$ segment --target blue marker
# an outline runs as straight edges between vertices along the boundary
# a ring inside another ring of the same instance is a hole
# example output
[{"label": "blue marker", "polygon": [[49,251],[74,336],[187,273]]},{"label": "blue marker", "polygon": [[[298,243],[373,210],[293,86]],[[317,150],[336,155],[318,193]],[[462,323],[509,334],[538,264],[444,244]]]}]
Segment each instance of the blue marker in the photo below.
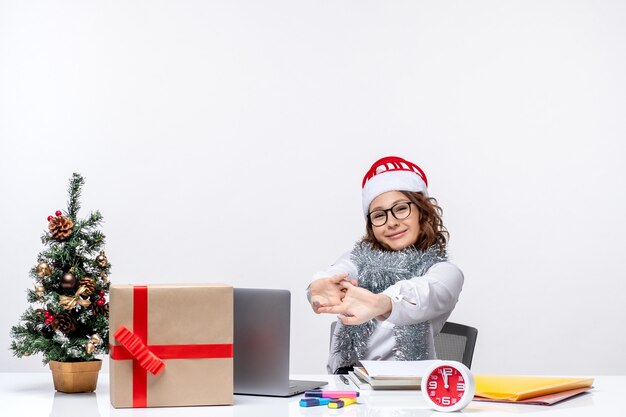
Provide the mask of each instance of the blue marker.
[{"label": "blue marker", "polygon": [[300,407],[312,407],[324,405],[328,405],[331,401],[331,398],[314,398],[308,397],[310,398],[302,398],[299,403]]}]

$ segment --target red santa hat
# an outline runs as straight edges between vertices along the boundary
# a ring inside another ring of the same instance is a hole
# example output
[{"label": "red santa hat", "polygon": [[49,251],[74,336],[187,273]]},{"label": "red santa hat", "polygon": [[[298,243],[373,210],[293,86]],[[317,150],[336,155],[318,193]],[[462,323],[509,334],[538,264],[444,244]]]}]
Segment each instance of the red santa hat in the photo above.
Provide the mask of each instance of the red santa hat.
[{"label": "red santa hat", "polygon": [[362,184],[362,202],[364,215],[368,216],[370,203],[378,196],[389,191],[401,191],[420,192],[427,196],[427,178],[423,170],[415,164],[402,158],[393,156],[389,156],[380,159],[374,163],[365,175]]}]

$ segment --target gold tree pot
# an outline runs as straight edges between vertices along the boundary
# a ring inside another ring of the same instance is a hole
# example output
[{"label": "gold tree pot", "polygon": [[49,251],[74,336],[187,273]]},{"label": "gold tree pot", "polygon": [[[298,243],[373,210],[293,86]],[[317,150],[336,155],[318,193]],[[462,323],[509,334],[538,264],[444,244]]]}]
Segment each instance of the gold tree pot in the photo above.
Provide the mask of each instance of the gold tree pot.
[{"label": "gold tree pot", "polygon": [[64,362],[50,361],[49,364],[52,373],[55,390],[66,393],[94,392],[96,388],[99,370],[101,369],[102,361],[99,360],[83,362]]}]

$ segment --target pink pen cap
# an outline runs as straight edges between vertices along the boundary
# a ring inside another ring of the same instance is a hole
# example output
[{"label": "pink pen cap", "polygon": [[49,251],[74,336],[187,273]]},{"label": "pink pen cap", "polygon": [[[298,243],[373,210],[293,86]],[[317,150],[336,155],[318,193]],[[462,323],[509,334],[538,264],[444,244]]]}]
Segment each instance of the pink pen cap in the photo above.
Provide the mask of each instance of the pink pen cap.
[{"label": "pink pen cap", "polygon": [[342,390],[344,391],[320,390],[311,390],[304,393],[305,397],[310,397],[333,398],[355,398],[360,395],[358,391]]}]

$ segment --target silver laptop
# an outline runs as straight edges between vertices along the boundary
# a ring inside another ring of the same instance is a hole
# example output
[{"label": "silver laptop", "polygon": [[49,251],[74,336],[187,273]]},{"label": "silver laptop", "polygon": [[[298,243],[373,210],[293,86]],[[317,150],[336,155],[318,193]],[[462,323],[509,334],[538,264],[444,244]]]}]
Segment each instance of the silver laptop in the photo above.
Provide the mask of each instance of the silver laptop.
[{"label": "silver laptop", "polygon": [[285,290],[234,288],[234,394],[243,394],[273,396],[291,396],[328,384],[324,381],[299,381],[289,380],[290,328],[290,292]]}]

